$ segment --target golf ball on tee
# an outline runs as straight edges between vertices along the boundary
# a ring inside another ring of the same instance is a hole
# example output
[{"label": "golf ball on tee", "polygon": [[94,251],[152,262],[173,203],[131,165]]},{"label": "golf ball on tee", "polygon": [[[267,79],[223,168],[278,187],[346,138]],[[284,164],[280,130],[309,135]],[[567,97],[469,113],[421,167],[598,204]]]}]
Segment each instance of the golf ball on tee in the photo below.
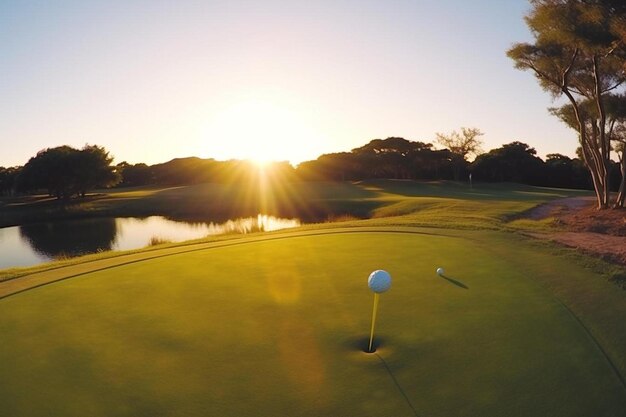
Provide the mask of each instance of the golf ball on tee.
[{"label": "golf ball on tee", "polygon": [[437,275],[441,276],[444,275],[445,272],[443,268],[439,267],[436,271]]},{"label": "golf ball on tee", "polygon": [[369,275],[368,282],[368,287],[376,293],[382,293],[386,291],[390,288],[391,284],[391,277],[389,273],[383,270],[376,270]]}]

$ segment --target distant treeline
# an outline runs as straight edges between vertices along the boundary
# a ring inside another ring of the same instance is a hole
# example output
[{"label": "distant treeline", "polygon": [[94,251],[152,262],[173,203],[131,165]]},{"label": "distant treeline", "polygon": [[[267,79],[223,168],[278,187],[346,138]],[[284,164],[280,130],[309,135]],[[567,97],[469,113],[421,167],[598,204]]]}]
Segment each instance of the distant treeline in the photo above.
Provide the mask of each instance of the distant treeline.
[{"label": "distant treeline", "polygon": [[[111,165],[112,159],[104,148],[93,145],[78,150],[65,146],[42,150],[23,167],[0,168],[0,194],[7,195],[47,190],[49,194],[61,198],[84,195],[86,191],[100,187],[123,187],[195,184],[207,182],[228,183],[252,183],[267,175],[274,181],[350,181],[377,178],[425,180],[468,180],[471,173],[473,181],[498,182],[515,182],[541,186],[586,189],[592,189],[590,174],[580,159],[557,154],[548,154],[545,161],[538,157],[534,148],[522,142],[513,142],[479,155],[471,163],[446,149],[435,149],[432,144],[395,137],[375,139],[363,146],[347,152],[325,154],[294,167],[287,162],[277,162],[265,167],[266,175],[260,175],[260,168],[248,161],[235,160],[223,161],[193,157],[176,159],[155,165],[122,163]],[[612,167],[613,184],[618,184],[620,177],[619,165],[615,162]]]},{"label": "distant treeline", "polygon": [[[385,139],[376,139],[363,146],[348,152],[324,154],[314,160],[303,162],[294,168],[287,162],[271,164],[272,176],[295,181],[351,181],[376,178],[427,180],[454,180],[459,159],[448,149],[436,150],[432,144],[392,137]],[[588,171],[580,159],[557,154],[549,154],[545,161],[538,157],[535,150],[525,143],[513,142],[479,155],[473,162],[462,161],[460,178],[467,181],[471,172],[473,181],[500,182],[518,182],[532,185],[567,188],[592,189],[591,179]],[[220,161],[191,157],[154,165],[122,163],[116,166],[123,179],[118,186],[173,185],[209,182],[235,182],[239,180],[248,180],[256,175],[254,166],[246,161]],[[614,167],[615,185],[619,178],[619,168],[616,163]]]}]

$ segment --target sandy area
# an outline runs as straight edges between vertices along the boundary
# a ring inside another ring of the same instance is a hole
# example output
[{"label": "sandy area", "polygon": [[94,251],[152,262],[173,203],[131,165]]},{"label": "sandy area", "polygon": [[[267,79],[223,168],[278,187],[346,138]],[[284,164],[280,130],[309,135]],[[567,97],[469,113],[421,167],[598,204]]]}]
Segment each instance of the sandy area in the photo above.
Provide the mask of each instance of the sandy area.
[{"label": "sandy area", "polygon": [[560,243],[601,257],[611,261],[626,265],[626,209],[596,210],[594,197],[578,197],[555,200],[541,205],[527,212],[525,217],[536,220],[540,220],[549,217],[555,217],[557,223],[563,231],[548,233],[535,233],[533,236],[549,239]]}]

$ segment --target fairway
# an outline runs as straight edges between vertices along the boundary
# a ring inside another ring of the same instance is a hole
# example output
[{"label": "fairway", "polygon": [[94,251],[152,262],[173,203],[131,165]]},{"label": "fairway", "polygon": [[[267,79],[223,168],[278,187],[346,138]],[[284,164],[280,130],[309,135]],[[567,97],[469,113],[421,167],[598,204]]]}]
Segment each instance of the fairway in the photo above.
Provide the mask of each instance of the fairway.
[{"label": "fairway", "polygon": [[[419,232],[356,230],[314,234],[287,233],[260,239],[244,238],[232,243],[110,267],[0,299],[0,414],[10,416],[417,416],[623,416],[626,412],[626,392],[618,372],[586,328],[537,277],[562,274],[579,276],[589,273],[563,259],[537,251],[526,251],[523,260],[502,256],[503,251],[516,252],[516,237],[503,237],[496,245],[476,232]],[[387,269],[394,280],[391,289],[380,297],[374,355],[366,353],[373,297],[367,286],[367,276],[375,269]],[[435,275],[436,267],[444,267],[447,279]]]}]

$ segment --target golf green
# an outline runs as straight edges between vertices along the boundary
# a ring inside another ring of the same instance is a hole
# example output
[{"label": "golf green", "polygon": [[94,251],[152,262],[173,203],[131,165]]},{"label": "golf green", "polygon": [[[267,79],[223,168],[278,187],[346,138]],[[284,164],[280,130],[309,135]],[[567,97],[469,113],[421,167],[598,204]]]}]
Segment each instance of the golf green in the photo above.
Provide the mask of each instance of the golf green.
[{"label": "golf green", "polygon": [[[184,253],[104,269],[0,299],[0,414],[13,417],[62,416],[469,416],[621,416],[626,410],[626,391],[606,355],[574,315],[529,273],[561,273],[577,267],[540,251],[515,265],[468,232],[458,236],[370,231],[299,236],[253,241],[242,239],[236,244]],[[386,269],[394,279],[390,290],[380,296],[374,354],[365,353],[369,332],[373,295],[367,286],[367,276],[375,269]],[[445,267],[445,277],[436,276],[436,267]],[[544,265],[542,272],[533,269],[533,264]]]}]

